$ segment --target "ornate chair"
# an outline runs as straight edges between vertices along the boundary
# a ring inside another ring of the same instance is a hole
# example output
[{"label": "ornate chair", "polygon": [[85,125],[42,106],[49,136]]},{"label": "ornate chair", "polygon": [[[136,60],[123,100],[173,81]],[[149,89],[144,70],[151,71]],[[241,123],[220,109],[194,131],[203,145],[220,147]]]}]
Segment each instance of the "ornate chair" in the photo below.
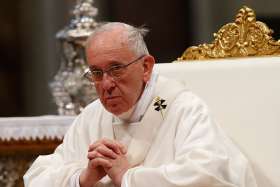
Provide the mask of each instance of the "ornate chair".
[{"label": "ornate chair", "polygon": [[240,9],[237,15],[234,23],[229,23],[223,26],[218,32],[219,33],[214,33],[214,40],[212,43],[189,47],[177,61],[192,60],[201,60],[223,58],[236,57],[265,56],[280,55],[280,40],[276,41],[272,38],[273,31],[264,23],[256,20],[256,15],[253,10],[245,6]]},{"label": "ornate chair", "polygon": [[212,43],[190,47],[184,52],[182,56],[172,63],[162,64],[157,64],[156,69],[160,74],[183,81],[187,84],[189,88],[204,99],[209,106],[217,122],[229,135],[232,139],[242,150],[252,163],[259,186],[263,187],[280,186],[280,166],[279,162],[280,154],[279,144],[280,140],[280,98],[280,41],[276,41],[271,37],[272,31],[265,24],[256,20],[256,16],[253,10],[247,7],[244,7],[239,10],[234,23],[230,23],[225,25],[214,35],[215,39]]}]

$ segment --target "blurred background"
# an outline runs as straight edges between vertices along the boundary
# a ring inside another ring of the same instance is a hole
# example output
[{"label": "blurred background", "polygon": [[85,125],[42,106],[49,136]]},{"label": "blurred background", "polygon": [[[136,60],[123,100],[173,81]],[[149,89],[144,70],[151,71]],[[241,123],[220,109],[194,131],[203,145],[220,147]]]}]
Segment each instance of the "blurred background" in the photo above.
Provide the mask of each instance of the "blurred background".
[{"label": "blurred background", "polygon": [[[0,8],[0,111],[0,117],[21,116],[31,116],[51,114],[56,114],[56,107],[54,102],[48,85],[52,80],[58,69],[60,64],[58,48],[58,42],[55,38],[55,34],[69,24],[71,17],[71,12],[76,2],[75,0],[15,0],[11,1],[2,1]],[[96,19],[98,22],[105,21],[114,21],[125,22],[137,26],[146,25],[150,30],[146,40],[151,53],[156,57],[158,63],[167,63],[172,61],[179,57],[187,47],[198,44],[212,41],[213,37],[213,33],[218,31],[221,26],[229,22],[233,22],[234,18],[238,11],[244,4],[256,11],[257,19],[266,23],[275,31],[274,36],[275,39],[280,39],[280,1],[278,0],[204,0],[175,0],[171,1],[153,0],[95,0],[94,6],[98,8],[99,13]]]}]

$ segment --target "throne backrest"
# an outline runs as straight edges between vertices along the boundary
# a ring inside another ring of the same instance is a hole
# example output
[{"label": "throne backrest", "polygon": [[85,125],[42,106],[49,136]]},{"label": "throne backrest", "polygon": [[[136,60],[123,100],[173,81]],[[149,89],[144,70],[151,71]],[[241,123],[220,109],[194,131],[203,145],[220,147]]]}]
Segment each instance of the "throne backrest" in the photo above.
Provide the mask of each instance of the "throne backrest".
[{"label": "throne backrest", "polygon": [[172,63],[162,64],[156,64],[155,70],[168,77],[182,81],[194,92],[205,100],[218,124],[223,128],[232,139],[237,144],[252,163],[258,183],[260,187],[280,187],[280,133],[280,42],[273,39],[271,35],[272,31],[263,23],[257,21],[254,12],[247,7],[243,7],[239,12],[234,23],[227,24],[218,31],[213,42],[209,44],[204,44],[188,48],[180,58]]},{"label": "throne backrest", "polygon": [[246,6],[240,9],[237,15],[236,14],[235,22],[226,24],[216,33],[214,33],[214,40],[209,44],[203,44],[187,48],[180,58],[178,58],[178,61],[191,60],[197,60],[212,59],[234,57],[264,56],[280,55],[280,40],[277,41],[272,38],[273,31],[265,23],[256,20],[256,15],[254,11]]}]

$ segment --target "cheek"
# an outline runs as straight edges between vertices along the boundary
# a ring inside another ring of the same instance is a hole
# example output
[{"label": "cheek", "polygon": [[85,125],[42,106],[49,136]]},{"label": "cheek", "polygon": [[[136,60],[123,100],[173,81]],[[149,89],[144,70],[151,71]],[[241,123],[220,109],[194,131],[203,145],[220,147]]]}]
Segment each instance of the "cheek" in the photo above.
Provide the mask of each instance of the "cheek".
[{"label": "cheek", "polygon": [[100,96],[101,93],[101,87],[98,85],[96,84],[94,85],[97,93],[100,98],[101,94]]},{"label": "cheek", "polygon": [[127,79],[131,81],[121,84],[126,86],[120,87],[120,89],[124,96],[124,98],[129,105],[131,105],[135,104],[139,97],[142,91],[143,87],[143,80],[135,79]]},{"label": "cheek", "polygon": [[104,93],[104,92],[101,86],[99,85],[95,85],[95,87],[98,97],[101,101],[102,103],[106,102],[104,100],[104,95],[103,97]]}]

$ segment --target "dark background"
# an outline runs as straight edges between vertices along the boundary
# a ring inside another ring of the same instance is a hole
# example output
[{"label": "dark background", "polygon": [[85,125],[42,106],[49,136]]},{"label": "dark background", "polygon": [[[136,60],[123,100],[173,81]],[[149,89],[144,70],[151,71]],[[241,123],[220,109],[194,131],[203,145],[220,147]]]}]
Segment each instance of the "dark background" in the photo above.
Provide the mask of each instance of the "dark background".
[{"label": "dark background", "polygon": [[[70,13],[77,1],[71,0],[13,0],[15,1],[1,1],[0,13],[0,117],[44,115],[49,114],[56,114],[56,109],[48,85],[57,71],[59,64],[58,43],[55,38],[55,34],[65,26],[69,24],[71,17]],[[242,5],[246,5],[254,9],[257,15],[257,19],[266,23],[275,31],[274,36],[277,40],[280,38],[280,0],[249,0],[245,1],[231,0],[227,1],[219,0],[175,0],[171,1],[149,0],[96,0],[94,5],[99,9],[99,14],[96,18],[97,21],[114,21],[125,22],[137,26],[145,25],[151,30],[146,39],[150,52],[156,57],[158,63],[166,63],[174,60],[181,55],[186,48],[192,45],[209,42],[213,39],[213,33],[218,31],[219,28],[226,23],[233,21],[235,16]]]}]

